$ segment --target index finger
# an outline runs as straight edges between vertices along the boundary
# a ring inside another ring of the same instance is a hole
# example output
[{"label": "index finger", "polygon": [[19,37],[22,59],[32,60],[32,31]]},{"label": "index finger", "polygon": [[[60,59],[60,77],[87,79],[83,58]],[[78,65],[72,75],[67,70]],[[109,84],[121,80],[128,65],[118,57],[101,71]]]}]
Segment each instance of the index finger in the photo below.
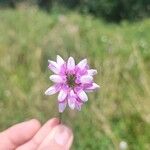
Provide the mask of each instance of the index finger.
[{"label": "index finger", "polygon": [[4,131],[0,134],[0,149],[10,149],[8,150],[14,149],[20,145],[26,142],[32,138],[39,129],[41,126],[39,121],[35,119],[32,119],[32,120],[17,124]]},{"label": "index finger", "polygon": [[42,142],[45,138],[51,131],[54,127],[58,125],[60,121],[56,118],[52,118],[54,119],[51,119],[44,124],[41,128],[30,141],[21,146],[16,149],[19,150],[28,150],[26,149],[33,150],[37,150],[37,148]]}]

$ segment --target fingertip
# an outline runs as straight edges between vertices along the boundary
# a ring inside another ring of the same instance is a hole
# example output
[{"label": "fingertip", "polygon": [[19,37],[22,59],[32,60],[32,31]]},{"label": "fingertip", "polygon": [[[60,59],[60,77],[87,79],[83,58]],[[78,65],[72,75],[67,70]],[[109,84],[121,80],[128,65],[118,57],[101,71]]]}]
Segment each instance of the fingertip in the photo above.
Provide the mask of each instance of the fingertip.
[{"label": "fingertip", "polygon": [[48,130],[52,130],[55,126],[59,125],[59,121],[60,122],[58,118],[53,118],[49,120],[43,125],[43,128],[47,128]]},{"label": "fingertip", "polygon": [[41,126],[41,124],[39,120],[35,119],[32,119],[28,121],[27,122],[33,125],[37,128],[40,128]]},{"label": "fingertip", "polygon": [[36,119],[32,119],[21,123],[19,123],[9,128],[3,132],[3,136],[5,140],[8,144],[7,143],[8,147],[10,145],[15,148],[20,145],[23,144],[31,139],[36,133],[40,128],[41,127],[41,123]]},{"label": "fingertip", "polygon": [[[19,148],[22,149],[29,149],[27,148],[33,149],[37,149],[37,145],[38,147],[46,137],[51,131],[53,128],[59,124],[59,119],[57,118],[53,118],[49,120],[39,129],[39,130],[34,136],[31,141],[28,142],[21,147]],[[31,124],[37,124],[37,126],[40,125],[38,120],[34,119],[33,119],[29,121],[33,123]]]},{"label": "fingertip", "polygon": [[52,123],[59,124],[60,122],[61,121],[57,118],[53,118],[47,121],[51,124]]}]

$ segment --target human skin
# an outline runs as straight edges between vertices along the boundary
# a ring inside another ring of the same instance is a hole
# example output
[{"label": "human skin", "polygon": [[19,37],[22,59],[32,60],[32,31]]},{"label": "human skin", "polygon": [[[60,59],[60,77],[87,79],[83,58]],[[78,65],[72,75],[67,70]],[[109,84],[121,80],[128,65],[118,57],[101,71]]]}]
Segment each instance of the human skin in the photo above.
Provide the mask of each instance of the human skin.
[{"label": "human skin", "polygon": [[66,126],[62,124],[60,124],[60,121],[56,118],[54,118],[47,121],[42,127],[41,124],[38,120],[34,119],[24,122],[17,124],[0,133],[0,150],[69,150],[72,144],[73,138],[73,134],[71,130]]}]

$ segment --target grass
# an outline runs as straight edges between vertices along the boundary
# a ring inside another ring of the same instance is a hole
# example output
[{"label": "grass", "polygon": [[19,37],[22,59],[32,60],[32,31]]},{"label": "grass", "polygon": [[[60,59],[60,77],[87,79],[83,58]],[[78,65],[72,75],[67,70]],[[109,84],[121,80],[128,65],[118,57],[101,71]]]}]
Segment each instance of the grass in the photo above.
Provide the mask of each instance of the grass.
[{"label": "grass", "polygon": [[32,118],[36,118],[44,122],[50,118],[58,115],[57,110],[56,96],[46,97],[43,93],[51,84],[48,78],[51,73],[47,68],[47,59],[55,59],[57,53],[65,58],[71,55],[78,61],[83,58],[88,58],[89,63],[93,68],[97,68],[98,74],[95,79],[97,83],[101,85],[100,91],[89,94],[89,102],[83,108],[81,112],[73,111],[67,109],[63,115],[63,121],[73,129],[75,137],[74,143],[72,149],[79,150],[87,150],[106,149],[110,150],[117,149],[121,141],[126,141],[128,144],[128,149],[135,150],[147,150],[150,146],[149,142],[150,136],[150,112],[149,108],[150,104],[150,44],[150,20],[148,19],[134,23],[129,23],[125,21],[120,24],[108,24],[89,16],[82,16],[75,12],[71,12],[64,14],[55,13],[47,14],[35,8],[13,10],[7,9],[0,9],[0,100],[0,129],[2,130],[15,123],[23,121]]}]

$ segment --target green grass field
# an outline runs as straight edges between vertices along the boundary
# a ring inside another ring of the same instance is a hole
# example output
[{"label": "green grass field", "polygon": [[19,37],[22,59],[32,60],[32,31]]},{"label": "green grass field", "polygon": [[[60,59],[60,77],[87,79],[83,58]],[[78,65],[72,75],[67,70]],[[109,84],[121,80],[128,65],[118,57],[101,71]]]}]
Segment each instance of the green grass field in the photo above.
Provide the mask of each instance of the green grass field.
[{"label": "green grass field", "polygon": [[98,74],[95,79],[97,83],[101,85],[101,89],[95,93],[90,93],[88,103],[83,108],[81,112],[74,111],[67,109],[63,115],[63,122],[72,128],[75,137],[72,150],[117,150],[121,141],[127,141],[129,150],[148,150],[150,146],[150,56],[150,19],[144,20],[140,22],[133,23],[129,23],[125,21],[120,24],[109,24],[99,20],[90,16],[82,16],[75,12],[69,12],[64,14],[54,13],[48,14],[35,8],[26,8],[17,10],[5,9],[0,9],[0,131],[15,123],[23,121],[32,118],[36,118],[44,123],[48,119],[58,115],[57,110],[56,96],[46,97],[43,92],[52,84],[49,80],[50,72],[47,67],[47,59],[55,59],[57,54],[61,55],[65,60],[71,55],[78,61],[83,58],[87,58],[90,65],[98,70]]}]

